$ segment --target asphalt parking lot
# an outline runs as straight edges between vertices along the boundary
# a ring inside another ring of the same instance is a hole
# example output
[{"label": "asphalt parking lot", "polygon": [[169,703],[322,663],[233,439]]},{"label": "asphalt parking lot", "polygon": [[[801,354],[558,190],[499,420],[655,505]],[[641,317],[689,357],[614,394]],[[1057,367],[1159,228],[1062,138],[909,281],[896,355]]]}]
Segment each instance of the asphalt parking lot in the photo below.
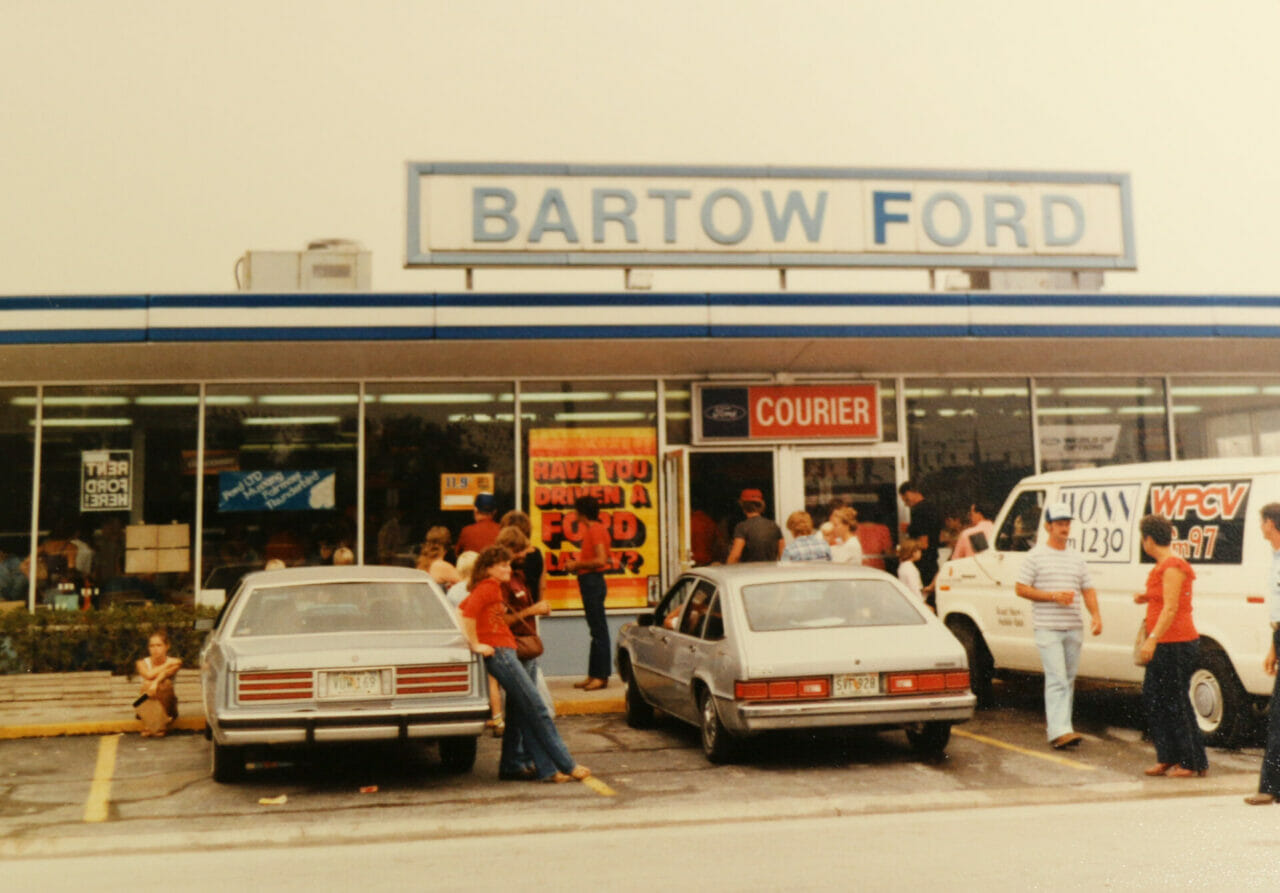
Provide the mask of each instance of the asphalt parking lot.
[{"label": "asphalt parking lot", "polygon": [[498,740],[482,737],[475,770],[460,776],[446,773],[433,748],[342,747],[302,757],[283,753],[253,767],[241,784],[216,785],[208,775],[208,744],[199,733],[176,734],[160,740],[121,735],[0,741],[0,855],[49,854],[105,847],[125,833],[135,846],[184,834],[251,846],[276,833],[286,840],[344,839],[364,831],[436,837],[490,825],[500,813],[503,826],[547,830],[601,823],[667,824],[710,816],[798,816],[1227,793],[1247,793],[1255,789],[1262,742],[1231,750],[1212,749],[1208,779],[1146,779],[1140,771],[1155,759],[1143,737],[1137,695],[1103,689],[1079,692],[1075,725],[1086,737],[1079,749],[1054,752],[1045,742],[1036,680],[1000,684],[995,706],[955,729],[945,757],[923,760],[912,752],[900,731],[816,735],[784,734],[755,739],[735,763],[715,767],[702,756],[695,730],[669,719],[648,730],[632,730],[618,714],[561,717],[557,723],[576,758],[596,773],[587,785],[497,781]]}]

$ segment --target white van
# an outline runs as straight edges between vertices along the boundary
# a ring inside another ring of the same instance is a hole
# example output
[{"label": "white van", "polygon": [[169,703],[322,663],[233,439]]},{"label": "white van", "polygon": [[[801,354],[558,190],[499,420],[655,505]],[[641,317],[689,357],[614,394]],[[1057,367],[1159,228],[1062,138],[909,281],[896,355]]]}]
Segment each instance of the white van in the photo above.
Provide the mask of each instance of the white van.
[{"label": "white van", "polygon": [[947,563],[938,575],[937,613],[967,649],[973,690],[989,703],[992,675],[1004,670],[1041,673],[1041,663],[1033,639],[1031,602],[1015,595],[1015,584],[1025,553],[1046,536],[1040,515],[1045,504],[1062,500],[1074,509],[1070,546],[1085,554],[1098,595],[1104,628],[1100,637],[1086,635],[1078,674],[1082,678],[1140,685],[1144,670],[1133,662],[1134,643],[1145,616],[1145,606],[1133,603],[1133,594],[1143,590],[1153,562],[1142,550],[1138,524],[1150,512],[1170,518],[1175,528],[1174,547],[1194,566],[1193,619],[1201,638],[1199,665],[1191,681],[1190,696],[1208,743],[1225,747],[1237,741],[1264,707],[1275,681],[1262,668],[1272,638],[1265,589],[1273,552],[1261,534],[1259,509],[1270,502],[1280,502],[1280,458],[1242,458],[1139,464],[1039,474],[1020,481],[996,519],[994,542],[979,554]]}]

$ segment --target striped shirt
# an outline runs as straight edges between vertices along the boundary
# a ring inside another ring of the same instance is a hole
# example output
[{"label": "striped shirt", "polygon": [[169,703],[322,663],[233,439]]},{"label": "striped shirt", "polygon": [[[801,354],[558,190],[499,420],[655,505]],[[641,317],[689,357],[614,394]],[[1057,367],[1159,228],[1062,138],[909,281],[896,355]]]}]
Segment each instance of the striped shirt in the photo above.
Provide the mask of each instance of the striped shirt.
[{"label": "striped shirt", "polygon": [[1076,597],[1071,604],[1065,606],[1053,601],[1033,601],[1032,606],[1033,627],[1048,629],[1071,629],[1084,626],[1081,609],[1083,591],[1094,587],[1086,562],[1081,554],[1071,549],[1058,550],[1042,543],[1028,553],[1018,574],[1018,582],[1042,591],[1059,591],[1070,590],[1076,593]]}]

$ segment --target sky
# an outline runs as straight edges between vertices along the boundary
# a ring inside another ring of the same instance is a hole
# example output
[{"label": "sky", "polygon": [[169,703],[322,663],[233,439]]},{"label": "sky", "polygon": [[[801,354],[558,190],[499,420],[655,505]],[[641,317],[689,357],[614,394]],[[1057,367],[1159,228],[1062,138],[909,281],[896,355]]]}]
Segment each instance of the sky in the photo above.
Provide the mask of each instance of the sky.
[{"label": "sky", "polygon": [[[0,295],[222,292],[235,290],[234,264],[247,250],[295,250],[318,238],[355,238],[373,252],[373,289],[390,292],[459,290],[465,281],[457,270],[404,269],[406,161],[824,166],[1117,172],[1131,174],[1138,271],[1106,273],[1105,291],[1144,294],[1277,294],[1273,257],[1280,200],[1280,67],[1274,63],[1280,0],[1031,3],[996,0],[793,0],[603,0],[524,2],[513,0],[221,0],[217,3],[175,3],[170,0],[6,0],[0,7],[0,107],[5,126],[0,161]],[[618,289],[622,278],[614,271],[478,271],[474,286],[480,290]],[[796,273],[790,288],[915,291],[929,286],[921,271],[817,271]],[[658,290],[774,289],[778,279],[763,271],[657,271]]]}]

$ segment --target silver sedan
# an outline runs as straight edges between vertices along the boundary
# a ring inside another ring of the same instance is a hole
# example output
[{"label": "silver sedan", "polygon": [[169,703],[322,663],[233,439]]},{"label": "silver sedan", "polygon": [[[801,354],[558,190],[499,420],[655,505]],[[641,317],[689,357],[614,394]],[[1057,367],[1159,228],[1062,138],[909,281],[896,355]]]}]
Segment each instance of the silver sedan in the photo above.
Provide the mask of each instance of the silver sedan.
[{"label": "silver sedan", "polygon": [[702,747],[710,761],[721,762],[734,756],[742,739],[770,730],[858,727],[901,727],[917,752],[938,753],[946,749],[952,724],[971,719],[975,706],[963,647],[929,610],[893,577],[872,568],[815,563],[755,564],[698,568],[681,576],[653,610],[620,630],[617,649],[618,672],[626,684],[626,716],[635,728],[650,724],[655,708],[701,728]]},{"label": "silver sedan", "polygon": [[489,715],[487,685],[481,660],[472,654],[453,610],[425,572],[391,567],[316,567],[265,571],[247,575],[220,615],[201,650],[201,674],[208,735],[212,741],[212,773],[216,781],[231,781],[243,774],[247,749],[357,741],[438,739],[441,759],[450,771],[468,772],[474,763],[477,740]]}]

